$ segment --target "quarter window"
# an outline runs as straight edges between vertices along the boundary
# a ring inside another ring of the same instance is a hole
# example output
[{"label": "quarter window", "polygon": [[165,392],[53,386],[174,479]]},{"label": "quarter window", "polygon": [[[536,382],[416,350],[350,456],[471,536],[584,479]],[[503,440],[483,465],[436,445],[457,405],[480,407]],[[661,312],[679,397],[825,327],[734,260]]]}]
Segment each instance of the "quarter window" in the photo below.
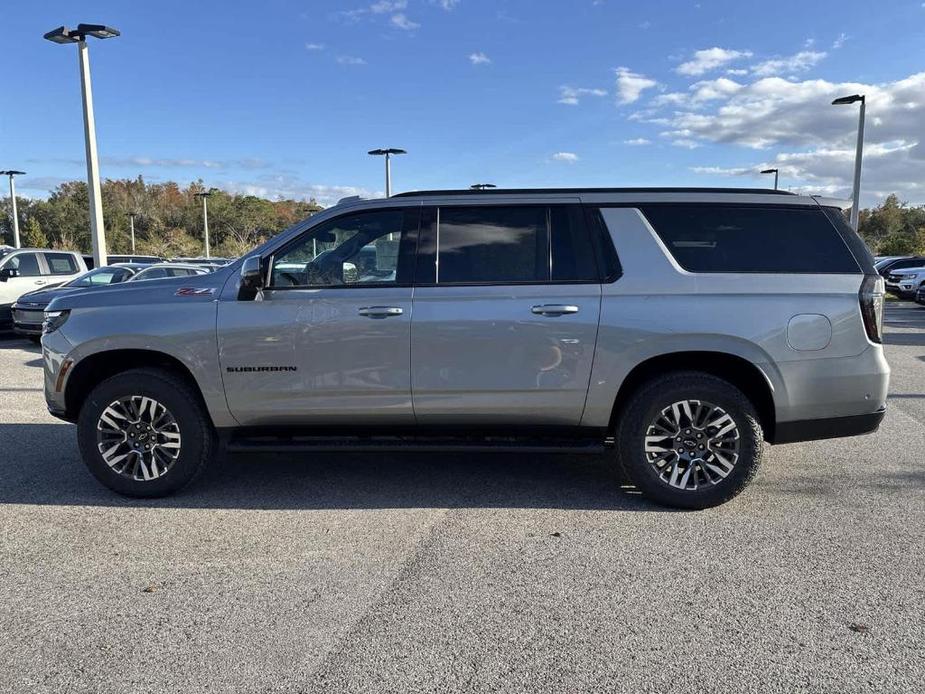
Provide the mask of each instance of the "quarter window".
[{"label": "quarter window", "polygon": [[819,208],[752,206],[667,204],[663,205],[644,205],[639,207],[669,251],[684,269],[694,272],[786,273],[859,273],[860,267],[838,232]]}]

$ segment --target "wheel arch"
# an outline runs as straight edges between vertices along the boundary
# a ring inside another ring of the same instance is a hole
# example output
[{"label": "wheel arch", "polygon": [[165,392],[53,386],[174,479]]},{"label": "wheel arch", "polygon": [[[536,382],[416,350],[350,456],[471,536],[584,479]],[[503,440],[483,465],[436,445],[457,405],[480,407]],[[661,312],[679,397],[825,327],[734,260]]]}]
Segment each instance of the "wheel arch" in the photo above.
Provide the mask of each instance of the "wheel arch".
[{"label": "wheel arch", "polygon": [[168,371],[184,381],[191,387],[207,416],[211,418],[208,407],[199,384],[191,371],[180,359],[161,351],[135,348],[123,348],[98,352],[87,356],[76,363],[68,377],[65,389],[65,416],[70,421],[76,421],[82,403],[93,388],[106,379],[123,372],[134,369],[150,368]]},{"label": "wheel arch", "polygon": [[773,386],[765,373],[751,361],[730,353],[714,351],[680,351],[657,355],[640,362],[627,374],[618,390],[610,416],[609,431],[614,431],[616,424],[633,394],[646,383],[656,377],[679,371],[699,371],[724,379],[739,389],[755,406],[762,428],[765,440],[773,440],[776,421]]}]

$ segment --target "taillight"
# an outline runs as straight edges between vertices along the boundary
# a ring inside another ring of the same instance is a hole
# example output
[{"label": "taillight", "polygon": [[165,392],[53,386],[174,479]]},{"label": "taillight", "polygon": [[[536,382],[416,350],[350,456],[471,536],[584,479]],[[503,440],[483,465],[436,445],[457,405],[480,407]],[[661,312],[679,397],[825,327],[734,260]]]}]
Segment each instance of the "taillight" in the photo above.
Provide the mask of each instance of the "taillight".
[{"label": "taillight", "polygon": [[883,277],[875,274],[869,274],[864,277],[859,293],[859,303],[864,325],[868,338],[874,343],[882,343],[882,324],[885,289]]}]

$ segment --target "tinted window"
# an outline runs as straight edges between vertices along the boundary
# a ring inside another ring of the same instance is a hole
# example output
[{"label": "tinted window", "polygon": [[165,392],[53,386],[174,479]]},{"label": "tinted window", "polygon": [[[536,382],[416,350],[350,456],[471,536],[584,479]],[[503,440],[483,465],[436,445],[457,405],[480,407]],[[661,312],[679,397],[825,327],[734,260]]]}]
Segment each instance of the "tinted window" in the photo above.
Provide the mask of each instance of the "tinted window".
[{"label": "tinted window", "polygon": [[111,284],[121,282],[125,280],[127,275],[127,271],[119,268],[102,267],[85,274],[78,278],[67,283],[65,286],[82,287],[86,287]]},{"label": "tinted window", "polygon": [[552,247],[552,256],[551,278],[555,281],[596,281],[598,277],[598,269],[593,244],[585,226],[581,208],[577,206],[550,207],[550,236]]},{"label": "tinted window", "polygon": [[695,272],[838,273],[858,273],[860,268],[838,232],[819,208],[751,206],[682,205],[645,205],[640,208],[668,249],[683,268]]},{"label": "tinted window", "polygon": [[547,235],[547,207],[450,207],[440,209],[437,234],[437,280],[438,284],[467,283],[536,282],[548,280],[550,260]]},{"label": "tinted window", "polygon": [[401,245],[411,243],[410,230],[416,231],[417,213],[407,213],[403,210],[383,210],[343,216],[321,224],[284,249],[274,258],[271,276],[271,287],[326,287],[395,284],[398,280]]},{"label": "tinted window", "polygon": [[45,253],[44,255],[50,271],[54,275],[65,275],[74,274],[79,271],[76,261],[72,255],[65,253]]},{"label": "tinted window", "polygon": [[922,258],[912,258],[895,261],[889,266],[889,270],[894,270],[921,266],[925,263]]},{"label": "tinted window", "polygon": [[165,268],[151,268],[153,269],[146,270],[139,273],[134,277],[134,280],[139,281],[163,278],[168,277],[168,270]]},{"label": "tinted window", "polygon": [[858,234],[852,228],[846,215],[841,209],[833,207],[825,207],[823,209],[827,217],[837,230],[860,266],[866,274],[873,274],[877,271],[874,264],[874,258],[870,250]]},{"label": "tinted window", "polygon": [[12,257],[4,266],[5,267],[18,269],[20,276],[24,277],[39,276],[41,273],[39,268],[38,257],[36,253],[22,253]]}]

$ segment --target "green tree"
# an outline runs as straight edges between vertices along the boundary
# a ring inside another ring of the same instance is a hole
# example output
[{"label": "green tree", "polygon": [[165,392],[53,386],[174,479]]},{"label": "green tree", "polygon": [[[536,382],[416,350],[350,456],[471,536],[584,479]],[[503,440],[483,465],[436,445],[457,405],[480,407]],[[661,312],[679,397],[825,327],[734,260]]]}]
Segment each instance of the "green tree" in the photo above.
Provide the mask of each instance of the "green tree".
[{"label": "green tree", "polygon": [[21,242],[24,247],[39,248],[45,248],[48,244],[48,240],[45,235],[37,218],[32,215],[26,222],[23,228]]}]

